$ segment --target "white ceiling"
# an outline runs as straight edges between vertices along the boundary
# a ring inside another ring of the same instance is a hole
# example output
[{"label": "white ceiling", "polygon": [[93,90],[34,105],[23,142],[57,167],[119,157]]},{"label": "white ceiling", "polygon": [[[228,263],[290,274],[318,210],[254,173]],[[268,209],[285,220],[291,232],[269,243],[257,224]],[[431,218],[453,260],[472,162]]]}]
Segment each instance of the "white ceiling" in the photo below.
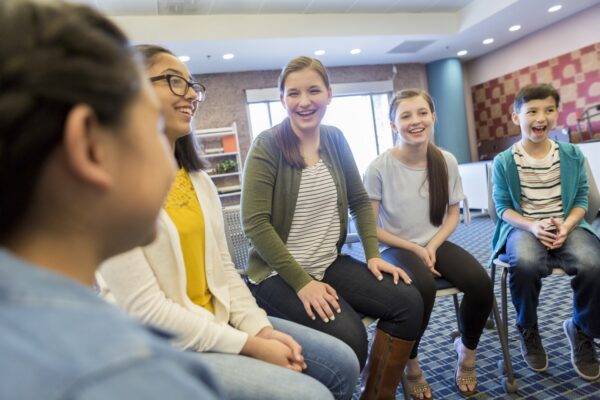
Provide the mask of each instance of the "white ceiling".
[{"label": "white ceiling", "polygon": [[[401,63],[413,62],[424,63],[455,56],[458,50],[469,50],[465,60],[478,57],[588,8],[600,4],[600,0],[71,0],[94,6],[106,13],[126,31],[135,43],[154,43],[163,45],[179,55],[188,55],[192,59],[187,63],[194,74],[269,69],[279,69],[290,59],[299,55],[313,55],[314,50],[323,49],[327,54],[318,57],[328,66]],[[562,4],[562,10],[548,14],[547,9],[554,4]],[[398,46],[409,49],[410,53],[388,53]],[[491,36],[496,40],[490,45],[483,45],[481,40]],[[523,28],[516,32],[509,32],[508,28],[517,23]],[[223,60],[222,54],[235,53],[235,59]],[[600,29],[595,32],[582,32],[581,35],[596,35],[600,41]],[[351,56],[349,50],[359,47],[363,52]]]}]

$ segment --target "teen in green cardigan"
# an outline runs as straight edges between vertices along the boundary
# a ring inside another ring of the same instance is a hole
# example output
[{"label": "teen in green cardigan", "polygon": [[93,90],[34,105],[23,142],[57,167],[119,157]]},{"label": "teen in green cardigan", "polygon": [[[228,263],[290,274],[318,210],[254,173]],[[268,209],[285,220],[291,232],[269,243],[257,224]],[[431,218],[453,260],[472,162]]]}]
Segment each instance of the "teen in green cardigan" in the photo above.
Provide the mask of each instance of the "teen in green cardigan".
[{"label": "teen in green cardigan", "polygon": [[[327,72],[319,60],[299,56],[285,66],[279,78],[280,99],[289,116],[284,122],[260,134],[249,152],[244,173],[242,196],[242,215],[245,232],[252,244],[248,270],[250,285],[260,305],[271,315],[291,320],[330,334],[343,340],[355,351],[363,368],[364,386],[362,398],[393,398],[407,359],[419,330],[423,309],[421,297],[405,272],[380,258],[372,209],[350,149],[341,131],[333,127],[320,124],[332,96]],[[366,264],[340,253],[346,237],[349,210],[356,222],[367,259]],[[367,336],[360,316],[365,314],[380,319],[370,357],[367,363]]]}]

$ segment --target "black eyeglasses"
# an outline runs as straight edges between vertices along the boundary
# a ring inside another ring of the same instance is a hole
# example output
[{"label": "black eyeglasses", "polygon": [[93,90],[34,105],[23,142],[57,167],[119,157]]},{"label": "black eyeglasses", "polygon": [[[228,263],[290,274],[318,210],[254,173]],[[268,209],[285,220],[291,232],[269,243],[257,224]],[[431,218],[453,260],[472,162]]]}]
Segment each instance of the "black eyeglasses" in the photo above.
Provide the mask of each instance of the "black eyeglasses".
[{"label": "black eyeglasses", "polygon": [[149,78],[151,82],[162,80],[166,80],[172,93],[178,96],[184,97],[190,87],[196,93],[198,102],[201,102],[205,100],[206,92],[206,88],[201,84],[197,82],[193,82],[189,81],[178,75],[169,74],[165,74]]}]

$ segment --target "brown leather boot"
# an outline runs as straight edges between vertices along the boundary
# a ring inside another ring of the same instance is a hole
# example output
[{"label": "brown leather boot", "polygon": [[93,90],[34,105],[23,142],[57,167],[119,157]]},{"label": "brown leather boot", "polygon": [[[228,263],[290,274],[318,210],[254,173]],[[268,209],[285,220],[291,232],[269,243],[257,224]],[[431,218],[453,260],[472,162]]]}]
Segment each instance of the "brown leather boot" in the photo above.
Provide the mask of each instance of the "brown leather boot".
[{"label": "brown leather boot", "polygon": [[408,341],[394,337],[386,333],[377,328],[367,363],[362,372],[361,381],[365,382],[360,399],[363,400],[393,400],[396,396],[396,390],[400,382],[405,366],[413,347],[415,341]]}]

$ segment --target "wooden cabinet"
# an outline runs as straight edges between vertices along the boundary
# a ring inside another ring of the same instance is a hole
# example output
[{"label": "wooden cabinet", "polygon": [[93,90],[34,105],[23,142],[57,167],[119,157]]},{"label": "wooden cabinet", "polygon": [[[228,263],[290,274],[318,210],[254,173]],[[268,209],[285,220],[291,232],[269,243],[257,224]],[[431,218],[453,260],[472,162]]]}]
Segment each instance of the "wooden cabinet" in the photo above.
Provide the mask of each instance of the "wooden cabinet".
[{"label": "wooden cabinet", "polygon": [[202,157],[211,165],[206,171],[211,177],[218,191],[223,206],[237,205],[240,201],[241,187],[242,159],[241,159],[237,129],[235,122],[228,127],[209,129],[198,129],[194,131],[195,138],[198,142]]}]

